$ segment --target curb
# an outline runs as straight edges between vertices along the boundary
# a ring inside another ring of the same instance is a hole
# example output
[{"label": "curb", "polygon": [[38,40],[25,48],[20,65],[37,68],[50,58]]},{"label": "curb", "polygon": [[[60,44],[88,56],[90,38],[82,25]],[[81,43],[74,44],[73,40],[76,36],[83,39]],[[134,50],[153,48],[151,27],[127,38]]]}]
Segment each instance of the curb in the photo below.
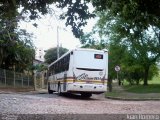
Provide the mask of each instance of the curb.
[{"label": "curb", "polygon": [[126,98],[116,97],[106,96],[105,98],[116,100],[129,101],[159,101],[160,99],[160,98],[143,98],[145,99],[137,98]]}]

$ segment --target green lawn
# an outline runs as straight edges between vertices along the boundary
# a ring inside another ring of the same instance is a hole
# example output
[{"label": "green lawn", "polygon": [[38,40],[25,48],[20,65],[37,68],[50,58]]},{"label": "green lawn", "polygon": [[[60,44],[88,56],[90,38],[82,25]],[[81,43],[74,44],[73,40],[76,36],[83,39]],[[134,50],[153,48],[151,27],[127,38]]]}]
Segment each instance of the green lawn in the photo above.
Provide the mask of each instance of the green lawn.
[{"label": "green lawn", "polygon": [[143,84],[141,81],[140,85],[132,85],[132,86],[125,83],[124,87],[123,85],[124,90],[128,91],[126,92],[139,93],[160,93],[160,74],[159,76],[155,76],[153,79],[148,81],[149,86],[148,84],[148,86],[145,86],[141,85]]},{"label": "green lawn", "polygon": [[143,82],[140,83],[140,85],[132,85],[132,86],[128,84],[125,80],[123,86],[118,86],[118,84],[116,83],[113,84],[113,88],[112,92],[106,92],[106,97],[120,98],[125,99],[142,99],[140,100],[147,99],[158,99],[159,101],[160,97],[160,75],[155,77],[154,76],[153,80],[148,81],[149,86],[143,86]]},{"label": "green lawn", "polygon": [[128,91],[126,92],[137,93],[160,93],[160,74],[159,76],[155,76],[153,79],[148,81],[148,86],[143,86],[143,82],[140,83],[140,85],[132,85],[132,86],[128,84],[125,82],[125,85],[123,86],[124,90]]},{"label": "green lawn", "polygon": [[160,93],[160,84],[151,84],[147,86],[139,85],[134,85],[130,86],[130,85],[123,86],[124,90],[128,92],[135,93]]},{"label": "green lawn", "polygon": [[160,72],[159,75],[158,75],[154,77],[153,78],[153,79],[148,81],[149,84],[160,84]]}]

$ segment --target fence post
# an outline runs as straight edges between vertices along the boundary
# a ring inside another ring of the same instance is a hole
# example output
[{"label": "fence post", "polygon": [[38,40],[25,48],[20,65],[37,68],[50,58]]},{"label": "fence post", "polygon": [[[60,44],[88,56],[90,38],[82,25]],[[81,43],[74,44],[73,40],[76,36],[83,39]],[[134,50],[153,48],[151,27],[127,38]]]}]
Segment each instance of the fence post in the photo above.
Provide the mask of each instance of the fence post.
[{"label": "fence post", "polygon": [[4,74],[5,84],[5,88],[6,86],[6,70],[4,68]]},{"label": "fence post", "polygon": [[14,71],[14,88],[15,86],[15,69]]},{"label": "fence post", "polygon": [[41,72],[42,77],[41,84],[43,89],[44,87],[44,71]]},{"label": "fence post", "polygon": [[28,88],[29,86],[29,73],[28,75]]},{"label": "fence post", "polygon": [[22,88],[23,86],[23,73],[21,73],[22,83]]},{"label": "fence post", "polygon": [[37,74],[35,69],[34,72],[34,90],[36,90],[36,74]]}]

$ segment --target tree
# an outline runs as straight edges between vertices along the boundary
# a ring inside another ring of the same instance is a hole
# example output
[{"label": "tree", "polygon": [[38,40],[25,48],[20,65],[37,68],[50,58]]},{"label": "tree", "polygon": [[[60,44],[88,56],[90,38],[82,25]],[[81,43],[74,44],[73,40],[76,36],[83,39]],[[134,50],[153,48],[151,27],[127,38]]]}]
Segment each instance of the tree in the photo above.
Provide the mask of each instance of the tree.
[{"label": "tree", "polygon": [[1,37],[0,44],[1,45],[0,50],[0,58],[1,62],[0,63],[0,67],[5,69],[9,69],[13,70],[15,65],[15,70],[21,72],[23,72],[23,70],[27,70],[31,65],[32,67],[32,63],[35,53],[34,48],[31,41],[31,37],[30,34],[26,33],[26,31],[24,30],[20,30],[15,33],[10,34],[9,36],[5,34],[4,33]]},{"label": "tree", "polygon": [[[160,10],[160,1],[158,0],[127,0],[129,1],[123,0],[117,0],[119,1],[111,0],[82,0],[84,1],[79,0],[75,1],[71,0],[59,0],[61,1],[57,1],[58,5],[58,7],[63,8],[68,8],[67,12],[62,15],[62,18],[66,18],[66,23],[67,25],[71,25],[73,29],[73,33],[77,33],[78,34],[74,34],[78,37],[81,32],[80,29],[81,26],[86,24],[86,19],[88,19],[95,16],[94,13],[89,13],[89,4],[87,3],[91,3],[95,8],[96,13],[102,12],[102,14],[106,14],[106,13],[113,17],[119,17],[120,19],[125,21],[125,24],[126,22],[128,26],[128,30],[136,26],[140,28],[141,30],[142,31],[148,29],[148,28],[150,25],[158,27],[160,27],[160,23],[159,19],[160,15],[159,8]],[[80,32],[76,32],[79,31],[80,31]]]},{"label": "tree", "polygon": [[102,38],[103,37],[98,34],[96,33],[98,33],[96,28],[95,26],[92,30],[92,32],[86,33],[85,33],[80,37],[80,41],[82,45],[82,48],[91,48],[100,50],[105,49],[109,48],[108,47],[108,39],[107,41],[106,37]]},{"label": "tree", "polygon": [[19,30],[17,24],[20,19],[22,19],[21,13],[18,13],[18,8],[20,7],[19,2],[20,4],[20,1],[12,0],[4,0],[0,2],[1,3],[0,10],[0,51],[0,67],[7,69],[15,70],[18,71],[22,72],[24,70],[28,69],[28,67],[32,65],[32,63],[34,55],[34,49],[32,45],[31,38],[30,34],[23,30]]},{"label": "tree", "polygon": [[[114,34],[110,40],[109,49],[109,76],[116,76],[116,73],[114,69],[115,66],[118,65],[121,67],[120,76],[118,76],[122,79],[125,79],[129,81],[131,85],[132,84],[139,84],[139,81],[143,79],[144,81],[146,73],[145,72],[145,68],[144,64],[148,63],[148,62],[151,63],[149,69],[148,74],[147,72],[148,76],[147,81],[153,77],[157,72],[158,70],[156,64],[152,60],[152,64],[151,62],[152,56],[150,55],[148,55],[146,59],[146,57],[144,57],[149,50],[149,52],[151,51],[150,49],[146,49],[144,44],[139,47],[135,46],[132,45],[129,40],[125,40],[121,39],[117,36]],[[135,49],[140,53],[145,55],[137,55],[139,54],[135,53]],[[138,42],[136,42],[136,40],[134,40],[139,46]],[[140,51],[144,51],[143,53]],[[153,53],[151,54],[153,55]],[[145,62],[146,60],[147,62]],[[149,45],[148,46],[149,48]],[[158,46],[157,47],[158,49]],[[155,48],[156,50],[156,47]],[[140,57],[137,57],[138,56]]]},{"label": "tree", "polygon": [[[125,23],[126,22],[119,19],[113,19],[116,20],[112,23],[111,24],[109,29],[113,32],[110,33],[110,39],[116,40],[120,42],[117,44],[120,44],[126,47],[128,49],[126,49],[130,54],[131,57],[131,54],[134,61],[134,64],[130,65],[133,67],[133,65],[139,65],[141,69],[142,67],[143,69],[143,73],[144,85],[148,85],[148,79],[150,68],[150,67],[155,65],[156,63],[156,62],[160,56],[160,48],[159,50],[160,43],[159,34],[159,30],[157,27],[153,26],[151,26],[146,30],[140,31],[142,30],[138,28],[140,27],[137,27],[130,29],[130,32],[127,32],[122,29],[122,28],[126,28],[129,26]],[[139,73],[141,73],[140,71]],[[132,72],[133,74],[133,71]]]},{"label": "tree", "polygon": [[[119,18],[125,20],[129,27],[139,26],[142,30],[146,29],[151,25],[159,27],[160,23],[159,21],[160,13],[159,11],[160,7],[160,1],[158,0],[127,0],[129,1],[123,0],[117,0],[119,1],[111,0],[82,0],[84,1],[78,0],[49,0],[45,1],[39,0],[34,1],[34,0],[29,1],[27,0],[2,0],[1,2],[0,11],[1,15],[6,16],[7,16],[8,20],[11,20],[11,18],[18,18],[14,20],[16,20],[19,18],[26,18],[21,16],[23,14],[28,15],[30,19],[34,19],[38,18],[40,13],[43,15],[48,13],[52,10],[48,6],[53,4],[55,5],[59,8],[65,9],[65,12],[59,17],[66,20],[66,25],[70,25],[75,36],[79,37],[83,34],[82,27],[87,24],[87,20],[95,16],[95,13],[91,13],[89,10],[90,8],[88,7],[92,4],[95,8],[97,13],[98,12],[104,12],[109,14],[114,17],[121,17]],[[17,11],[21,6],[22,11],[20,15]]]},{"label": "tree", "polygon": [[[40,14],[44,15],[51,12],[54,14],[55,11],[51,9],[49,5],[53,5],[53,4],[59,8],[67,8],[65,12],[61,15],[60,16],[61,19],[66,19],[66,25],[70,25],[72,29],[73,34],[77,37],[81,37],[79,36],[83,34],[81,27],[87,24],[86,19],[88,19],[94,16],[94,14],[90,13],[89,10],[88,5],[89,1],[87,0],[82,1],[80,0],[73,1],[71,0],[49,0],[45,1],[41,0],[29,0],[31,1],[25,0],[2,0],[1,2],[0,11],[0,15],[5,17],[6,19],[5,21],[10,24],[7,25],[8,28],[13,22],[16,23],[20,20],[27,20],[29,16],[30,21],[31,20],[33,20],[37,18],[40,18]],[[19,13],[18,14],[18,9],[22,11]],[[33,25],[37,26],[36,24]]]},{"label": "tree", "polygon": [[48,66],[44,64],[38,64],[34,66],[34,70],[38,70],[36,71],[40,72],[48,69]]},{"label": "tree", "polygon": [[[143,73],[144,85],[148,85],[147,78],[148,80],[149,70],[151,66],[153,66],[160,56],[159,57],[160,36],[159,38],[160,33],[159,28],[160,30],[160,23],[159,18],[160,14],[158,12],[154,13],[152,12],[159,8],[160,7],[156,5],[150,6],[150,5],[153,0],[146,1],[142,0],[138,1],[134,0],[130,1],[123,1],[125,0],[115,1],[108,0],[103,2],[104,6],[100,6],[102,5],[101,1],[92,1],[95,2],[96,10],[97,14],[100,18],[98,23],[99,31],[102,35],[108,35],[110,40],[115,40],[115,39],[120,42],[117,43],[124,46],[126,46],[127,50],[132,58],[134,59],[135,63],[136,64],[131,64],[136,66],[138,65],[141,67],[138,69],[143,68]],[[156,4],[160,4],[159,0]],[[151,8],[155,6],[155,9]],[[132,73],[134,73],[133,70]]]},{"label": "tree", "polygon": [[[56,60],[57,60],[57,48],[55,47],[56,48],[52,48],[48,49],[44,57],[45,58],[45,62],[49,64],[50,64]],[[60,56],[61,56],[68,51],[68,49],[61,47],[60,46],[59,51]]]},{"label": "tree", "polygon": [[148,85],[148,79],[149,73],[151,66],[156,64],[157,59],[160,58],[160,40],[155,34],[154,32],[152,35],[150,35],[146,32],[148,31],[144,31],[143,33],[142,31],[140,38],[132,40],[131,41],[133,52],[134,55],[135,53],[135,57],[138,62],[143,66],[144,72],[144,85]]}]

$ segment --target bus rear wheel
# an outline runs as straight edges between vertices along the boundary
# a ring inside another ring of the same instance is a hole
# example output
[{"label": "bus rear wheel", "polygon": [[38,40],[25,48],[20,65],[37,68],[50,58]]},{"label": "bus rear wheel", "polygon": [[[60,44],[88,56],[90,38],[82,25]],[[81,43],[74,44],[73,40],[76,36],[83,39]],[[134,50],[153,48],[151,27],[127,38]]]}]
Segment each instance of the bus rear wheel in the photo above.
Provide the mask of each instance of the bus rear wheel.
[{"label": "bus rear wheel", "polygon": [[50,90],[50,85],[48,83],[48,92],[49,94],[53,94],[53,92],[54,91]]},{"label": "bus rear wheel", "polygon": [[93,95],[90,93],[81,93],[81,96],[85,98],[89,98]]},{"label": "bus rear wheel", "polygon": [[58,95],[61,96],[62,95],[61,91],[61,87],[59,82],[58,87]]}]

